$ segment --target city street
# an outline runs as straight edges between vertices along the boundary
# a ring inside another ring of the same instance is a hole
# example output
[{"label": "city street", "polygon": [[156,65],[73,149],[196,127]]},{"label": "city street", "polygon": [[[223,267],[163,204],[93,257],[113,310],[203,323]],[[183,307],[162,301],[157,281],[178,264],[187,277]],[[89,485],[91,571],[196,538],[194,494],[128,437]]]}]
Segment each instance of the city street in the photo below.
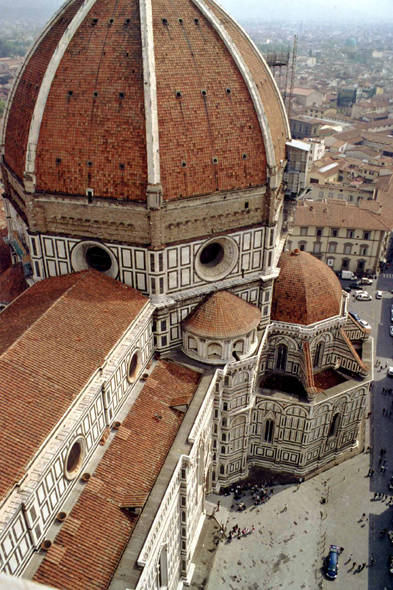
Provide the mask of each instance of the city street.
[{"label": "city street", "polygon": [[[382,395],[382,387],[393,387],[393,378],[386,377],[386,370],[375,369],[375,381],[370,397],[371,418],[366,421],[366,446],[372,446],[372,453],[364,453],[301,484],[298,489],[297,485],[276,486],[274,494],[267,504],[255,509],[249,493],[245,500],[247,509],[239,513],[232,497],[209,495],[206,510],[210,515],[219,499],[221,508],[216,515],[217,521],[229,530],[237,523],[241,528],[255,526],[255,532],[229,542],[222,540],[214,519],[207,517],[195,556],[196,568],[192,585],[194,589],[282,590],[287,588],[313,590],[330,586],[350,590],[393,590],[393,576],[388,569],[389,555],[393,555],[393,547],[387,535],[380,537],[381,529],[393,529],[393,507],[388,506],[388,501],[374,500],[374,492],[389,493],[388,484],[393,471],[393,444],[392,440],[393,416],[383,415],[383,410],[393,410],[393,395]],[[370,302],[350,301],[349,308],[371,324],[375,347],[375,358],[380,360],[382,365],[393,363],[393,339],[389,334],[393,281],[393,273],[388,270],[378,278],[378,283],[365,289],[374,297]],[[339,572],[336,581],[327,580],[322,572],[323,559],[328,553],[330,543],[345,548],[339,559]],[[380,474],[380,448],[386,448],[386,474]],[[376,289],[384,291],[382,300],[375,300]],[[328,493],[328,504],[321,504],[322,495]],[[372,478],[366,477],[370,467],[376,471]],[[356,567],[365,563],[366,567],[359,574]],[[371,557],[376,561],[370,566]]]}]

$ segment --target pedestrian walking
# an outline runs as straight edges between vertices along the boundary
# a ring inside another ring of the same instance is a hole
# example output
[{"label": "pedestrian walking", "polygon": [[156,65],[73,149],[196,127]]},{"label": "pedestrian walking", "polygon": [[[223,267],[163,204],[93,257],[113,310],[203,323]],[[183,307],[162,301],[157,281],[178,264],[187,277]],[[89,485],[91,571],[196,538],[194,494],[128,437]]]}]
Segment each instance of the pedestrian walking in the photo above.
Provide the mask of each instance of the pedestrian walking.
[{"label": "pedestrian walking", "polygon": [[386,411],[384,407],[382,412],[384,416]]},{"label": "pedestrian walking", "polygon": [[366,563],[363,563],[361,567],[362,567],[362,571],[366,566]]},{"label": "pedestrian walking", "polygon": [[288,508],[288,504],[286,503],[284,507],[283,511],[286,512]]},{"label": "pedestrian walking", "polygon": [[220,501],[217,501],[216,512],[218,512],[220,508]]},{"label": "pedestrian walking", "polygon": [[373,477],[375,471],[376,470],[372,469],[371,468],[370,477]]},{"label": "pedestrian walking", "polygon": [[363,512],[361,519],[360,519],[362,522],[365,517],[366,519],[366,514],[364,513]]},{"label": "pedestrian walking", "polygon": [[351,569],[355,569],[357,565],[356,562],[354,562]]},{"label": "pedestrian walking", "polygon": [[374,557],[371,557],[370,560],[370,567],[374,565],[375,561]]}]

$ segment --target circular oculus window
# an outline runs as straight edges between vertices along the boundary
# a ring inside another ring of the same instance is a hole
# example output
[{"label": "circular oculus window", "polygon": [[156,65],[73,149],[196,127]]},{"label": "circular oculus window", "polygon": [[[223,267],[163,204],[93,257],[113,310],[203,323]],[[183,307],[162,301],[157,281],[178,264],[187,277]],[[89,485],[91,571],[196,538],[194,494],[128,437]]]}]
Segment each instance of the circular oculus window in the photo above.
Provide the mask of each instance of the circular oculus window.
[{"label": "circular oculus window", "polygon": [[86,452],[86,442],[83,436],[80,436],[73,442],[67,454],[65,462],[65,475],[68,480],[73,480],[77,476],[81,469],[85,458]]},{"label": "circular oculus window", "polygon": [[199,277],[206,281],[212,281],[221,279],[228,275],[234,268],[238,260],[238,245],[231,237],[222,236],[210,240],[201,245],[196,255],[195,264],[195,270]]},{"label": "circular oculus window", "polygon": [[130,383],[134,383],[136,380],[138,376],[140,368],[140,355],[139,351],[135,351],[132,355],[128,366],[127,374],[127,378],[129,382]]},{"label": "circular oculus window", "polygon": [[83,241],[76,245],[72,250],[71,257],[72,266],[75,271],[80,271],[90,269],[96,270],[113,278],[116,278],[118,271],[118,263],[112,251],[104,245],[93,241]]}]

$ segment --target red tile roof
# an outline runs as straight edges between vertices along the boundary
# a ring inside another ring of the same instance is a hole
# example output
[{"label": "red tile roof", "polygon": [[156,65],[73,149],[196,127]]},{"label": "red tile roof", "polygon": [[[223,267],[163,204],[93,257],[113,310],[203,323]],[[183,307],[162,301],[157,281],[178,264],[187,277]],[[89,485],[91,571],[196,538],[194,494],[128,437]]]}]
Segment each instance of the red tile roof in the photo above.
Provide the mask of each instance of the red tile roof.
[{"label": "red tile roof", "polygon": [[248,303],[239,297],[227,291],[220,291],[214,293],[208,297],[190,313],[183,323],[184,328],[189,332],[196,335],[208,338],[232,338],[244,335],[257,327],[261,319],[261,311],[255,306]]},{"label": "red tile roof", "polygon": [[4,237],[7,237],[8,233],[7,229],[0,229],[0,273],[2,273],[10,267],[12,263],[11,260],[10,248],[4,241]]},{"label": "red tile roof", "polygon": [[149,300],[136,290],[95,271],[85,271],[80,273],[49,279],[35,284],[2,312],[0,327],[0,450],[0,499],[22,477],[29,462],[95,371],[99,368],[113,347]]},{"label": "red tile roof", "polygon": [[[167,361],[160,361],[122,424],[133,435],[126,437],[116,435],[82,494],[61,529],[54,543],[34,576],[35,581],[64,590],[105,590],[108,586],[135,527],[138,516],[119,507],[126,505],[144,504],[152,489],[185,415],[170,408],[172,395],[193,395],[197,388],[201,374]],[[67,525],[71,521],[71,529]]]},{"label": "red tile roof", "polygon": [[27,289],[25,275],[22,263],[17,263],[9,268],[0,275],[0,304],[9,304],[13,301]]},{"label": "red tile roof", "polygon": [[344,382],[345,378],[338,373],[332,369],[327,369],[327,370],[314,374],[314,379],[315,385],[321,392],[329,389]]},{"label": "red tile roof", "polygon": [[271,319],[289,323],[307,325],[338,315],[340,311],[342,289],[339,280],[331,269],[325,264],[308,253],[297,250],[290,252],[284,252],[279,259],[280,274],[274,284],[271,314]]},{"label": "red tile roof", "polygon": [[294,224],[296,226],[321,227],[352,228],[368,230],[375,230],[388,231],[389,227],[385,224],[383,215],[377,214],[365,207],[342,203],[338,203],[335,199],[335,202],[314,202],[311,204],[304,202],[299,204],[296,210]]}]

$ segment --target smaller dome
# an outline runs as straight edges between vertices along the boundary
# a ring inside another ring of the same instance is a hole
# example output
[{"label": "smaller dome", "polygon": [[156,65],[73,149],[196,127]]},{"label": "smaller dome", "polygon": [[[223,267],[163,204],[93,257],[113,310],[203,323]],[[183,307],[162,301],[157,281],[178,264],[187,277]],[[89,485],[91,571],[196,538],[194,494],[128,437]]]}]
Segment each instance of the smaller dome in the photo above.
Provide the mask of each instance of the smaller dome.
[{"label": "smaller dome", "polygon": [[339,315],[341,307],[342,288],[338,279],[334,273],[327,265],[310,254],[299,250],[285,252],[281,255],[278,265],[280,269],[280,274],[274,285],[271,315],[272,320],[295,324],[308,325]]},{"label": "smaller dome", "polygon": [[189,333],[206,338],[235,338],[246,334],[257,327],[261,318],[261,311],[255,306],[248,303],[239,297],[227,291],[220,291],[214,293],[195,308],[184,322],[183,326]]}]

